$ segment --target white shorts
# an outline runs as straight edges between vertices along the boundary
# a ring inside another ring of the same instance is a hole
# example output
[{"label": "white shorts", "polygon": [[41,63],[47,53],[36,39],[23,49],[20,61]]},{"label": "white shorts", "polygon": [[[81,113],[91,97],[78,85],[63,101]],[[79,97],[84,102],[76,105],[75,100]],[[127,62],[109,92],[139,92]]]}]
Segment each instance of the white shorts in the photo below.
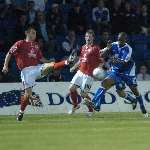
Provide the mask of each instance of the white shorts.
[{"label": "white shorts", "polygon": [[43,64],[40,64],[36,66],[31,66],[24,68],[21,72],[21,78],[23,85],[25,89],[35,86],[35,80],[42,78],[42,74],[41,74],[43,66]]},{"label": "white shorts", "polygon": [[74,84],[80,87],[83,92],[89,92],[93,83],[93,79],[94,80],[91,76],[84,74],[79,70],[78,70],[76,74],[74,76],[71,82],[71,84]]}]

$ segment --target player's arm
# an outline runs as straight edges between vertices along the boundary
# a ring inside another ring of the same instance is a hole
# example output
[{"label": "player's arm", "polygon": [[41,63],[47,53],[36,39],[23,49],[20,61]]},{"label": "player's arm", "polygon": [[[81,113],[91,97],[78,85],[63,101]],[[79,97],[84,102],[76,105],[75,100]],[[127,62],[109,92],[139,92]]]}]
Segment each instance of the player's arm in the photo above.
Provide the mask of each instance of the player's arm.
[{"label": "player's arm", "polygon": [[109,56],[111,54],[112,50],[111,47],[112,49],[112,42],[109,40],[107,43],[107,47],[104,48],[100,50],[100,55],[105,58]]},{"label": "player's arm", "polygon": [[8,71],[8,67],[10,60],[13,54],[14,55],[17,53],[18,49],[19,45],[20,47],[21,41],[19,41],[15,43],[10,49],[6,55],[3,67],[2,71],[3,73],[7,73]]},{"label": "player's arm", "polygon": [[12,54],[8,52],[5,58],[5,60],[2,71],[3,73],[7,73],[8,71],[8,67]]}]

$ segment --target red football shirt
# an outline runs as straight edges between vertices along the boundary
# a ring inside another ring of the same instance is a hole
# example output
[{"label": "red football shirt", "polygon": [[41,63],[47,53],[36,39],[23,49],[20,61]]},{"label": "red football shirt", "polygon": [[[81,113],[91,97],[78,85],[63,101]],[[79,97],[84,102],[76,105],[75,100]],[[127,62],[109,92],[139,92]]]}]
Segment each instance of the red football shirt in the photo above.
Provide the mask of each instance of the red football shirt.
[{"label": "red football shirt", "polygon": [[15,56],[18,68],[22,70],[23,68],[31,66],[35,66],[35,65],[39,64],[41,58],[43,57],[38,45],[36,42],[30,41],[21,40],[17,42],[10,48],[9,53],[14,55]]},{"label": "red football shirt", "polygon": [[102,63],[102,59],[100,55],[100,47],[98,45],[92,44],[94,45],[83,45],[81,49],[80,58],[80,65],[79,70],[85,74],[92,76],[93,72],[94,69],[99,66],[100,63]]}]

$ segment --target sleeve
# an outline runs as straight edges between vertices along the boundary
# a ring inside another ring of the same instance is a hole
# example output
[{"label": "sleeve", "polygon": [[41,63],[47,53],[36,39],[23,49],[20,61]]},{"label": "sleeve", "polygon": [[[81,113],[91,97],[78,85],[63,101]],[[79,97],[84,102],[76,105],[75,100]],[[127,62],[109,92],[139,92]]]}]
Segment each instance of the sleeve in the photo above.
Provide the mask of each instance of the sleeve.
[{"label": "sleeve", "polygon": [[115,53],[115,51],[116,43],[114,42],[113,41],[111,49],[113,54]]},{"label": "sleeve", "polygon": [[128,62],[131,58],[132,52],[132,48],[130,47],[126,47],[126,48],[123,54],[122,59],[123,60],[126,62]]},{"label": "sleeve", "polygon": [[9,54],[16,55],[16,54],[18,51],[22,42],[20,41],[16,42],[11,48],[10,47]]}]

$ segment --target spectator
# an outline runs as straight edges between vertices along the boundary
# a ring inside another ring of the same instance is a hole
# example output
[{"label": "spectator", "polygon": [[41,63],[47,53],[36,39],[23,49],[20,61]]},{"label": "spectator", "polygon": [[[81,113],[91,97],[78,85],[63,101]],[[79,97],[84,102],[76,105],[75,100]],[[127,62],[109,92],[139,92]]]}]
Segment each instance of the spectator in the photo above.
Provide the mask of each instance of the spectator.
[{"label": "spectator", "polygon": [[140,81],[150,80],[150,74],[147,73],[147,67],[145,65],[141,65],[140,68],[139,73],[137,75],[137,80]]},{"label": "spectator", "polygon": [[45,11],[45,0],[33,0],[35,4],[34,8],[36,9],[34,10],[41,11]]},{"label": "spectator", "polygon": [[44,12],[38,11],[37,14],[37,16],[35,24],[37,30],[38,38],[42,38],[44,41],[44,42],[48,43],[51,37],[49,36],[51,36],[50,31],[50,30],[46,21]]},{"label": "spectator", "polygon": [[35,5],[34,1],[33,0],[29,0],[31,1],[28,1],[27,6],[27,13],[28,19],[28,23],[31,24],[35,21],[36,15],[36,10],[34,9]]},{"label": "spectator", "polygon": [[7,43],[8,48],[14,41],[15,35],[15,30],[14,32],[16,25],[17,22],[16,15],[14,12],[14,9],[12,5],[6,5],[2,13],[1,14],[1,19],[3,23],[4,31],[2,31],[2,33],[4,32],[4,37]]},{"label": "spectator", "polygon": [[63,54],[66,56],[69,56],[73,49],[74,49],[78,50],[79,48],[77,47],[79,47],[77,43],[76,35],[74,30],[70,30],[68,33],[68,35],[66,36],[64,41],[62,41],[61,46],[62,48],[61,49],[63,50]]},{"label": "spectator", "polygon": [[123,12],[122,17],[123,21],[121,25],[122,32],[123,31],[124,31],[129,34],[134,33],[138,33],[139,31],[138,20],[138,16],[135,10],[132,9],[131,4],[132,3],[126,2],[123,4],[125,5],[122,14]]},{"label": "spectator", "polygon": [[100,37],[100,41],[99,44],[100,42],[100,47],[103,48],[105,48],[106,47],[108,42],[111,38],[110,39],[110,35],[108,31],[103,31]]},{"label": "spectator", "polygon": [[150,24],[149,26],[150,22],[150,18],[149,20],[150,16],[148,13],[148,10],[146,5],[144,3],[141,7],[141,9],[138,20],[140,25],[141,31],[142,33],[147,34],[148,33],[148,29],[150,29]]},{"label": "spectator", "polygon": [[87,24],[85,15],[81,9],[81,6],[77,3],[75,3],[73,7],[73,8],[69,14],[68,19],[68,29],[70,30],[74,30],[77,34],[81,35],[84,34],[87,28]]},{"label": "spectator", "polygon": [[93,8],[92,13],[92,18],[94,25],[95,30],[100,33],[101,32],[105,29],[109,29],[109,24],[110,20],[109,9],[105,7],[104,2],[103,0],[99,0],[96,7]]},{"label": "spectator", "polygon": [[22,11],[26,11],[26,4],[27,0],[11,0],[11,2],[17,10]]},{"label": "spectator", "polygon": [[115,0],[112,2],[111,0],[112,4],[110,7],[111,8],[110,11],[111,9],[110,14],[111,18],[110,16],[111,20],[111,32],[114,34],[116,34],[120,32],[121,31],[120,27],[122,24],[122,19],[123,21],[121,14],[122,16],[122,0],[117,0],[119,1]]},{"label": "spectator", "polygon": [[52,33],[55,37],[56,34],[63,34],[66,30],[66,25],[64,24],[63,17],[61,13],[59,4],[56,3],[52,4],[52,5],[50,10],[48,10],[47,15],[47,19],[49,27],[51,27]]},{"label": "spectator", "polygon": [[24,14],[22,14],[18,16],[18,20],[15,30],[15,34],[16,32],[15,37],[15,41],[16,41],[20,39],[24,39],[25,38],[25,34],[24,34],[26,29],[27,23],[27,18],[26,14],[22,13]]}]

